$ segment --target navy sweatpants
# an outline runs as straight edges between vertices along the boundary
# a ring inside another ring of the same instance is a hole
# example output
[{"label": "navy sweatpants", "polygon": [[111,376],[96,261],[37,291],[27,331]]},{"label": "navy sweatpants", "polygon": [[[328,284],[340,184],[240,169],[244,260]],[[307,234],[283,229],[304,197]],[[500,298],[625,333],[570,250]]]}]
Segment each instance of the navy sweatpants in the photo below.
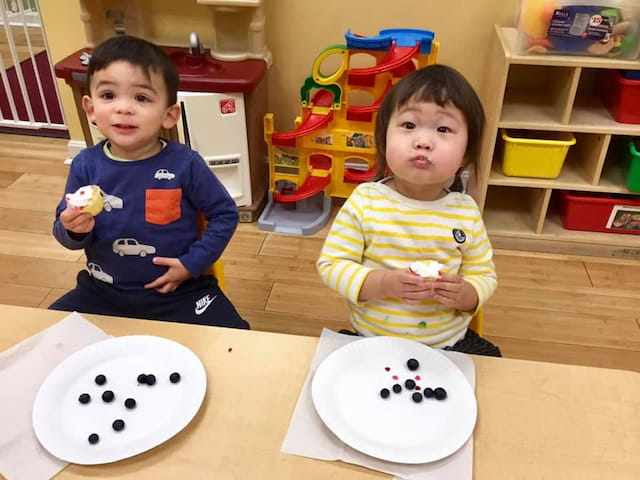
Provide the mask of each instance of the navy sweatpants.
[{"label": "navy sweatpants", "polygon": [[220,289],[214,277],[204,276],[186,281],[173,292],[165,294],[153,290],[123,291],[90,276],[85,269],[77,274],[77,286],[52,304],[49,309],[114,316],[118,316],[204,325],[249,329],[249,324],[241,318],[233,305]]}]

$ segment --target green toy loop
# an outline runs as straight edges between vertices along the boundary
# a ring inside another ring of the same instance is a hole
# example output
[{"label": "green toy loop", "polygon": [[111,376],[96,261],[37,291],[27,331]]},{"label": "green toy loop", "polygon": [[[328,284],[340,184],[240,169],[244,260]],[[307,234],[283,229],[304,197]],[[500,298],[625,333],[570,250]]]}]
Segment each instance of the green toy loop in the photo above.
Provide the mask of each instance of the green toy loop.
[{"label": "green toy loop", "polygon": [[313,89],[321,89],[329,91],[334,94],[334,99],[332,108],[336,109],[340,108],[342,92],[341,88],[338,84],[324,85],[317,83],[312,76],[306,78],[304,83],[300,90],[301,104],[304,107],[309,105],[310,99],[310,91]]}]

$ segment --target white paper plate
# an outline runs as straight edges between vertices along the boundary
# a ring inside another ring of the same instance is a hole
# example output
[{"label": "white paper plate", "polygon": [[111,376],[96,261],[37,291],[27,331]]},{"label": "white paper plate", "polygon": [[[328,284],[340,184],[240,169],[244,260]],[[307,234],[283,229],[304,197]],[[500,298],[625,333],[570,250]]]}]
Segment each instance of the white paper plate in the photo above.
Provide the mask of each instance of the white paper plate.
[{"label": "white paper plate", "polygon": [[[476,422],[477,410],[475,395],[469,383],[460,370],[440,352],[414,341],[392,337],[373,337],[352,342],[336,350],[322,362],[315,373],[312,384],[312,395],[314,406],[326,426],[344,443],[361,452],[386,461],[410,464],[425,463],[441,459],[457,451],[470,438]],[[404,387],[404,381],[409,378],[415,379],[417,374],[421,378],[415,382],[422,387],[444,387],[448,395],[444,401],[425,399],[420,403],[413,402],[410,392]],[[409,358],[418,359],[420,368],[412,373],[405,364]],[[389,398],[383,400],[379,393],[383,387],[392,391]],[[400,383],[404,389],[397,395],[390,389],[394,383]],[[399,380],[392,379],[395,374]]]},{"label": "white paper plate", "polygon": [[[58,365],[43,382],[35,399],[32,418],[34,431],[41,445],[53,455],[68,462],[80,464],[99,464],[113,462],[142,453],[164,442],[182,430],[198,412],[206,391],[206,375],[203,365],[193,352],[179,343],[163,338],[151,336],[125,336],[110,339],[90,345],[71,355]],[[156,385],[138,384],[137,378],[140,373],[156,375]],[[110,403],[102,402],[101,395],[106,389],[115,392],[115,400]],[[112,422],[117,419],[125,420],[125,428],[117,433],[112,427]],[[93,381],[99,373],[107,376],[107,383],[101,387]],[[130,410],[124,407],[125,398],[135,398],[137,407]],[[169,374],[179,372],[182,379],[175,385],[169,381]],[[83,393],[91,394],[91,403],[80,404],[78,398]],[[87,440],[91,433],[98,433],[100,441],[92,446]]]}]

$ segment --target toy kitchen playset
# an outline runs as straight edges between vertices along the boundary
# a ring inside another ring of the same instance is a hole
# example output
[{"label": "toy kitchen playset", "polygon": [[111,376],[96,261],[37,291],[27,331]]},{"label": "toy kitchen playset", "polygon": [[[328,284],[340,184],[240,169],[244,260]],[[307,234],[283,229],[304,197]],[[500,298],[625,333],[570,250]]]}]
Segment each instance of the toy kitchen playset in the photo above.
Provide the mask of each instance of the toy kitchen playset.
[{"label": "toy kitchen playset", "polygon": [[[235,200],[240,213],[240,222],[252,222],[256,220],[266,201],[268,174],[266,146],[263,139],[263,117],[266,112],[266,73],[271,63],[271,54],[265,44],[263,0],[195,0],[198,4],[209,5],[213,10],[215,40],[210,49],[202,47],[197,33],[191,33],[188,47],[160,45],[174,62],[179,72],[178,102],[182,110],[181,118],[176,128],[161,132],[161,136],[187,144],[201,155]],[[92,146],[101,139],[99,131],[88,122],[81,103],[82,96],[88,93],[86,82],[86,71],[92,48],[105,39],[118,34],[128,34],[152,40],[146,13],[141,9],[140,0],[80,0],[81,18],[85,26],[87,46],[73,53],[55,65],[56,76],[63,79],[71,87],[86,146]]]}]

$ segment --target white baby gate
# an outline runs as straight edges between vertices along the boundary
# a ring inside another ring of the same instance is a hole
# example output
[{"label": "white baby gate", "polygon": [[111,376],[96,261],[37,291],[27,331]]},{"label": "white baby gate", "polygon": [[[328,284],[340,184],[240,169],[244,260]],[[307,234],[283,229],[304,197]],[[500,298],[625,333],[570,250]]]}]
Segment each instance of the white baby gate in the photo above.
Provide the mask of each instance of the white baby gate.
[{"label": "white baby gate", "polygon": [[[37,0],[0,0],[0,41],[4,48],[0,48],[0,96],[5,97],[0,99],[0,127],[12,129],[41,130],[67,130],[50,57],[46,51],[46,41],[38,7]],[[46,59],[36,59],[45,52]],[[2,42],[2,30],[7,43]],[[44,78],[48,79],[47,85],[43,85]]]}]

